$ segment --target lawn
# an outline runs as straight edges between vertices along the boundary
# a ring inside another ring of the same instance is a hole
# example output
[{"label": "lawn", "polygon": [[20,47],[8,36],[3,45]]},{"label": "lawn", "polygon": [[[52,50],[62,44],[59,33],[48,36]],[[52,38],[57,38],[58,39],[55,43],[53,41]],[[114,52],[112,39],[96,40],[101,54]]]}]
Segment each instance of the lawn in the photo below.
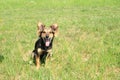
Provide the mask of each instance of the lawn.
[{"label": "lawn", "polygon": [[[0,80],[120,80],[120,0],[0,0],[0,57]],[[38,38],[36,34],[38,20],[42,22],[48,27],[53,23],[57,23],[59,27],[59,35],[55,38],[53,48],[53,55],[52,60],[48,63],[46,67],[42,66],[38,71],[34,64],[29,62],[33,59],[31,59],[30,55],[34,47],[34,44],[37,39]]]}]

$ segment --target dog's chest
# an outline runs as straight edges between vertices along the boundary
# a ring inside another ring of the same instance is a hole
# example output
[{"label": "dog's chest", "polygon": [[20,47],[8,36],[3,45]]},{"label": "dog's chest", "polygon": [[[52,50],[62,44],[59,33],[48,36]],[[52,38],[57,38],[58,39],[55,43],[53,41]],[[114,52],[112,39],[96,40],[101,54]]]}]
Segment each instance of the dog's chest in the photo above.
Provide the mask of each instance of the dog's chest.
[{"label": "dog's chest", "polygon": [[49,54],[53,53],[52,52],[52,49],[48,50],[43,50],[40,48],[38,48],[37,51],[39,55],[46,53],[45,52]]}]

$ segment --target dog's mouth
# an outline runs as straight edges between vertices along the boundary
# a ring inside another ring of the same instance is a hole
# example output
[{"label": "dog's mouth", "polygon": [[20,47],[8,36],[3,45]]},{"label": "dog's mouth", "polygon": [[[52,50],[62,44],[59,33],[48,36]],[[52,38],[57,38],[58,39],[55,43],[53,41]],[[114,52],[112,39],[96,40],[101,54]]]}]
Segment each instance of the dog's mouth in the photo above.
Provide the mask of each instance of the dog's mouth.
[{"label": "dog's mouth", "polygon": [[51,40],[51,38],[44,38],[45,45],[46,47],[50,46]]},{"label": "dog's mouth", "polygon": [[50,41],[48,40],[46,40],[45,45],[46,46],[48,47],[50,45]]}]

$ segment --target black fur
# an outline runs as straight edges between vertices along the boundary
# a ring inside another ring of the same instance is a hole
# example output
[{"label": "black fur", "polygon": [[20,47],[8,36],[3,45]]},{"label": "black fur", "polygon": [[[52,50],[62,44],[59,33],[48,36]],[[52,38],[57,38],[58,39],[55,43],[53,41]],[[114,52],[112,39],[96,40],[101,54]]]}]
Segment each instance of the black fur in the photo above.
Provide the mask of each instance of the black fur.
[{"label": "black fur", "polygon": [[35,59],[35,55],[39,56],[38,55],[38,51],[37,53],[38,48],[42,48],[40,49],[44,50],[40,56],[40,62],[45,64],[46,57],[48,54],[48,52],[47,51],[53,48],[52,47],[53,43],[52,45],[54,37],[52,39],[49,46],[47,47],[46,47],[44,42],[42,38],[43,37],[38,37],[40,38],[36,41],[35,46],[33,51],[34,55],[34,59],[33,62],[35,63],[36,62]]}]

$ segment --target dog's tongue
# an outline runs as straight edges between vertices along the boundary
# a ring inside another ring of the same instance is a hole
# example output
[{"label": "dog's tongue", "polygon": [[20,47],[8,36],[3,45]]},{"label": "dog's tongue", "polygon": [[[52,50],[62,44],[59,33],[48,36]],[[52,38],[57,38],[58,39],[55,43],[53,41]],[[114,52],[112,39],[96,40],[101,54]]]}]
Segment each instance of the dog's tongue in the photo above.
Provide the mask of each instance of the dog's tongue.
[{"label": "dog's tongue", "polygon": [[45,45],[48,46],[50,45],[50,41],[46,41]]}]

